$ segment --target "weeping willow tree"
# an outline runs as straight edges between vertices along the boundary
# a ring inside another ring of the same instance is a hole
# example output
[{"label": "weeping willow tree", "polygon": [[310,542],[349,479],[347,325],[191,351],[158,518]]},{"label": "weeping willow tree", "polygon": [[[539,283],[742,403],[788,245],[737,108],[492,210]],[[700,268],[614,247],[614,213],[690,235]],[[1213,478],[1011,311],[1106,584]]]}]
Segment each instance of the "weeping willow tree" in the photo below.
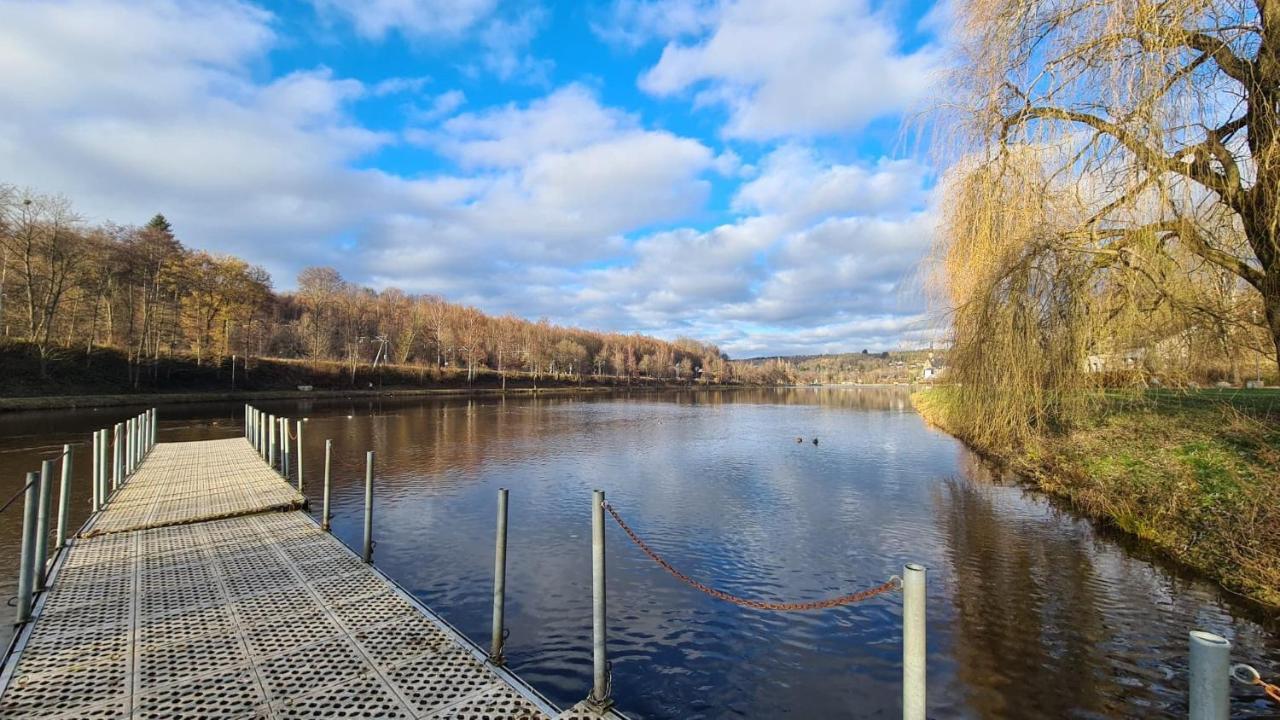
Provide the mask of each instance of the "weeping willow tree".
[{"label": "weeping willow tree", "polygon": [[[952,171],[944,184],[945,216],[935,257],[955,333],[951,365],[977,432],[992,440],[1020,440],[1078,417],[1089,394],[1089,357],[1167,340],[1180,329],[1246,323],[1280,354],[1280,0],[958,0],[957,70],[949,79],[948,102],[939,109]],[[1205,288],[1228,287],[1230,303]]]}]

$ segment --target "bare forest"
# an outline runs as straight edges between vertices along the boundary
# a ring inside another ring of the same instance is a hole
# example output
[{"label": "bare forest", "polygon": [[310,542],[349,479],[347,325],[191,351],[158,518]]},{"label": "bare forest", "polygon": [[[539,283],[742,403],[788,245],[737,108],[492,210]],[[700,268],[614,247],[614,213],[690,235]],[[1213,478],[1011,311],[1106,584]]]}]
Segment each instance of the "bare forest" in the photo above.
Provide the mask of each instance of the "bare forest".
[{"label": "bare forest", "polygon": [[276,292],[268,272],[237,257],[217,255],[183,245],[175,228],[159,213],[143,226],[85,224],[68,199],[0,184],[0,313],[4,342],[13,350],[33,353],[42,377],[50,361],[74,358],[91,365],[97,351],[109,349],[126,355],[130,385],[140,388],[162,359],[182,358],[197,365],[221,365],[236,355],[243,363],[264,358],[295,359],[348,366],[353,383],[357,369],[390,365],[425,368],[471,382],[479,372],[572,378],[591,376],[701,383],[759,382],[767,375],[750,367],[735,367],[716,346],[683,337],[670,342],[642,335],[595,332],[507,315],[496,317],[432,294],[410,294],[395,288],[377,290],[348,281],[334,268],[312,266],[299,273],[295,292]]}]

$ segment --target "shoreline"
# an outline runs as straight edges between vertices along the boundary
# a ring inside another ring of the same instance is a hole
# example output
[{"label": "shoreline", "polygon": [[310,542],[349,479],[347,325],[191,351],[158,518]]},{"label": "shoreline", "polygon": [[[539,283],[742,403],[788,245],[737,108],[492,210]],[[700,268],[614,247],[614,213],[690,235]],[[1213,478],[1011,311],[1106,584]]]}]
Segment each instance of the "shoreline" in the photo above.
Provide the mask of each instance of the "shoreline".
[{"label": "shoreline", "polygon": [[260,390],[167,392],[123,394],[0,397],[0,413],[46,410],[195,403],[378,397],[451,397],[524,395],[567,395],[605,393],[624,391],[693,390],[722,390],[748,386],[716,385],[697,386],[644,384],[627,386],[601,385],[564,386],[495,388],[489,387],[466,388],[400,388],[335,390],[317,389],[308,391],[292,390]]},{"label": "shoreline", "polygon": [[[1017,481],[1055,501],[1061,502],[1079,515],[1141,545],[1154,556],[1201,577],[1269,616],[1280,608],[1280,586],[1275,581],[1275,567],[1267,565],[1252,565],[1240,562],[1238,552],[1251,546],[1248,533],[1229,524],[1205,527],[1203,518],[1187,517],[1164,507],[1142,507],[1143,496],[1090,465],[1090,461],[1103,468],[1117,457],[1140,456],[1151,449],[1139,447],[1121,432],[1111,439],[1110,454],[1080,454],[1077,448],[1089,439],[1074,435],[1049,441],[1036,450],[998,449],[977,444],[946,422],[946,399],[932,401],[922,392],[911,393],[911,404],[927,424],[954,437],[982,460],[993,465],[997,470],[1014,474]],[[1151,470],[1170,486],[1157,489],[1161,493],[1172,493],[1181,477],[1168,473],[1169,458],[1150,459]],[[1203,488],[1192,493],[1194,502],[1210,502]],[[1131,465],[1126,472],[1136,473]]]}]

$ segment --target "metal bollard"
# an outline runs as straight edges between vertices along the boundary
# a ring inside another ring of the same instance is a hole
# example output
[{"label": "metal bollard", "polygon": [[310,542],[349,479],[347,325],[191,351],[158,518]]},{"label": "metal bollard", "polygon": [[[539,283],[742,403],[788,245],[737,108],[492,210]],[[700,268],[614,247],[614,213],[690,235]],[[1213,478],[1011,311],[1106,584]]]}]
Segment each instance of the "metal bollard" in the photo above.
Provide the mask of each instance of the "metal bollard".
[{"label": "metal bollard", "polygon": [[324,476],[323,482],[321,526],[323,530],[330,531],[330,489],[332,440],[326,438],[325,445]]},{"label": "metal bollard", "polygon": [[500,487],[498,494],[497,527],[496,531],[493,600],[493,610],[491,630],[491,643],[489,659],[494,665],[501,666],[505,664],[504,648],[505,642],[504,615],[507,530],[508,489]]},{"label": "metal bollard", "polygon": [[1189,665],[1190,669],[1189,716],[1191,720],[1228,720],[1230,707],[1229,681],[1230,675],[1229,659],[1231,644],[1223,637],[1207,632],[1198,630],[1189,632]]},{"label": "metal bollard", "polygon": [[296,460],[296,472],[297,488],[300,493],[304,491],[303,466],[303,421],[299,419],[296,423],[296,444],[295,448]]},{"label": "metal bollard", "polygon": [[268,419],[269,420],[268,457],[268,464],[274,469],[276,466],[276,457],[278,424],[274,415],[270,415]]},{"label": "metal bollard", "polygon": [[903,597],[903,720],[926,720],[926,567],[910,562],[904,568],[902,581]]},{"label": "metal bollard", "polygon": [[34,592],[42,592],[45,588],[45,580],[48,550],[54,460],[43,460],[41,467],[38,499],[37,530],[34,561],[35,574],[34,579]]},{"label": "metal bollard", "polygon": [[363,530],[363,560],[366,564],[371,563],[373,548],[372,532],[373,512],[373,474],[374,452],[369,450],[366,454],[364,525]]},{"label": "metal bollard", "polygon": [[99,456],[100,450],[99,446],[100,432],[95,430],[92,435],[92,449],[91,472],[92,483],[91,504],[91,508],[93,512],[98,512],[100,505],[100,498],[99,493],[100,487],[99,468]]},{"label": "metal bollard", "polygon": [[18,586],[18,595],[16,601],[16,624],[20,625],[30,620],[30,613],[32,605],[34,564],[36,533],[39,474],[35,472],[29,472],[26,477],[26,482]]},{"label": "metal bollard", "polygon": [[606,636],[607,626],[605,584],[605,540],[604,509],[605,495],[602,490],[594,490],[592,498],[592,574],[593,608],[593,688],[586,702],[601,710],[611,707],[609,673],[606,650]]},{"label": "metal bollard", "polygon": [[59,499],[56,536],[56,549],[60,550],[66,545],[66,533],[69,511],[69,494],[72,469],[72,448],[70,444],[66,444],[63,449],[59,493]]}]

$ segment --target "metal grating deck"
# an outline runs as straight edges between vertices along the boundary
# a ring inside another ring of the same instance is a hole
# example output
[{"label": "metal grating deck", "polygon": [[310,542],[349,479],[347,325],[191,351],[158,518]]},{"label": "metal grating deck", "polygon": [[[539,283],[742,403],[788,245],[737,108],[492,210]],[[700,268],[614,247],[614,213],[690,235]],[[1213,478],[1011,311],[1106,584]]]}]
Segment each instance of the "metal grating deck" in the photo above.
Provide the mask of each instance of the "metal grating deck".
[{"label": "metal grating deck", "polygon": [[295,509],[303,506],[306,499],[263,462],[244,438],[222,440],[157,444],[134,474],[112,495],[107,507],[89,523],[83,535],[120,532],[229,517],[262,511]]},{"label": "metal grating deck", "polygon": [[[157,445],[142,467],[90,525],[99,533],[77,539],[58,560],[49,591],[42,595],[0,677],[0,718],[394,718],[478,720],[548,720],[559,712],[515,676],[486,662],[483,652],[350,551],[302,512],[257,512],[290,495],[266,486],[273,484],[296,495],[242,440]],[[209,507],[254,514],[203,521]],[[163,521],[169,525],[129,531],[130,526]],[[562,717],[598,717],[574,708]]]}]

